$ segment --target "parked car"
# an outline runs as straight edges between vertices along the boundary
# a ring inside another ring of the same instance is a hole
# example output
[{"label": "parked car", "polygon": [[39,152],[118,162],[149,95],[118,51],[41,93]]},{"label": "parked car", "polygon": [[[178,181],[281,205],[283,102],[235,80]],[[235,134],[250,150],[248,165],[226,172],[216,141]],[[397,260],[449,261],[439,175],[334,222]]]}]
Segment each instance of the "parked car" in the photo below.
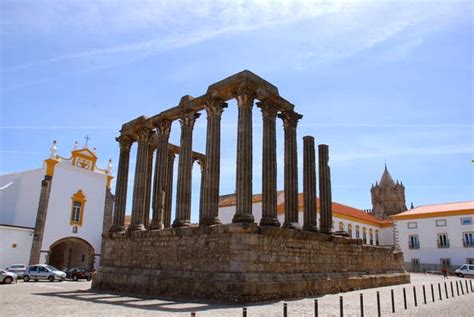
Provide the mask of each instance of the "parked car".
[{"label": "parked car", "polygon": [[89,282],[92,278],[92,272],[84,268],[71,268],[67,270],[66,271],[66,278],[76,281],[80,279],[85,279]]},{"label": "parked car", "polygon": [[40,279],[48,280],[53,283],[56,280],[63,281],[66,277],[66,273],[52,266],[43,264],[39,264],[37,265],[29,266],[25,271],[23,279],[26,282],[30,281],[31,279],[35,281],[42,280]]},{"label": "parked car", "polygon": [[17,283],[17,276],[15,273],[0,269],[0,283],[9,284],[10,284],[13,282]]},{"label": "parked car", "polygon": [[466,275],[470,276],[474,276],[474,264],[463,264],[459,269],[455,270],[455,274],[460,277],[464,277]]},{"label": "parked car", "polygon": [[12,272],[16,274],[18,278],[22,279],[26,268],[26,265],[22,264],[12,264],[10,267],[6,268],[7,271]]}]

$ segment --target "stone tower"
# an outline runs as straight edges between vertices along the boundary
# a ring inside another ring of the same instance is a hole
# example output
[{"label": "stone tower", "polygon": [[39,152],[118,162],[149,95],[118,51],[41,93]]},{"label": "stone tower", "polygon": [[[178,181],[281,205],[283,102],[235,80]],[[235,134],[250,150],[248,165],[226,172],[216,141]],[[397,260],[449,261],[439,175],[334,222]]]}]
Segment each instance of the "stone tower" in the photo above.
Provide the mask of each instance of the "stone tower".
[{"label": "stone tower", "polygon": [[374,216],[379,219],[386,219],[390,216],[407,210],[405,199],[405,189],[402,182],[394,181],[388,170],[386,164],[384,171],[379,183],[376,182],[371,188],[371,192],[373,212]]}]

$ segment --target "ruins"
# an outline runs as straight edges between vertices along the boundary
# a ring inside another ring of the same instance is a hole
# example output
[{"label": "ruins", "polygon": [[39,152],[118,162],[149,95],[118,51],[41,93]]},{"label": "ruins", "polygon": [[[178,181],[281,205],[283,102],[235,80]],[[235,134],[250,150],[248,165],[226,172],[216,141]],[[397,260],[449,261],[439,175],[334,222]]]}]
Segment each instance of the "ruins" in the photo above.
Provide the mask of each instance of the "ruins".
[{"label": "ruins", "polygon": [[[403,254],[391,248],[365,245],[359,240],[336,235],[332,233],[331,192],[328,145],[318,145],[318,161],[319,181],[316,180],[316,165],[314,137],[304,136],[304,227],[298,227],[298,200],[297,123],[302,117],[291,103],[280,96],[277,88],[251,72],[246,70],[209,86],[206,93],[199,97],[184,96],[178,105],[149,118],[142,116],[123,125],[119,138],[120,150],[113,223],[109,233],[103,236],[102,265],[93,278],[93,288],[143,294],[205,299],[227,302],[248,302],[308,296],[409,282],[409,275],[403,270]],[[236,211],[231,224],[220,224],[218,212],[221,136],[221,116],[230,99],[236,99],[238,108],[236,176]],[[255,104],[261,110],[263,119],[262,178],[263,212],[261,222],[256,225],[252,212],[252,171],[253,157],[252,134],[252,112]],[[285,220],[281,225],[276,213],[277,200],[276,118],[282,119],[284,131],[284,174]],[[199,225],[191,225],[191,196],[192,166],[195,159],[201,164],[202,179],[200,195]],[[137,146],[131,225],[126,231],[124,225],[130,150],[135,142]],[[194,125],[203,110],[207,115],[206,153],[202,156],[192,151]],[[179,154],[175,219],[171,224],[172,174],[174,157]],[[177,119],[181,125],[180,145],[173,150],[169,144],[171,125]],[[317,226],[315,205],[317,182],[321,204],[321,222]],[[148,224],[150,203],[152,208],[152,219]],[[155,170],[153,170],[153,158],[156,151]]]}]

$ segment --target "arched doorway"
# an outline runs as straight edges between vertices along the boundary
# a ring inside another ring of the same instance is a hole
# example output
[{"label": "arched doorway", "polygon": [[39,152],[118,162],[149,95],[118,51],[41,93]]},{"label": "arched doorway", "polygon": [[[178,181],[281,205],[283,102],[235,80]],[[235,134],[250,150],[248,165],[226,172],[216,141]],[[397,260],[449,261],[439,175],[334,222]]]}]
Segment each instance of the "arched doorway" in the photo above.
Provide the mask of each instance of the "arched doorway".
[{"label": "arched doorway", "polygon": [[67,237],[69,238],[64,238],[57,241],[50,246],[48,264],[62,270],[63,269],[77,267],[82,267],[92,271],[94,264],[94,248],[85,240],[75,237]]}]

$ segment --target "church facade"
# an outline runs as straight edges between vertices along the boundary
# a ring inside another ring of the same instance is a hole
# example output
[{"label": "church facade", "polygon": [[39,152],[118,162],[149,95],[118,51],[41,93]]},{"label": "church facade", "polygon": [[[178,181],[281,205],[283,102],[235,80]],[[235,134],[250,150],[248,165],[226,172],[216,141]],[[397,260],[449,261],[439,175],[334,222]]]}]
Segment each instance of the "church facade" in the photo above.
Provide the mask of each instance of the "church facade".
[{"label": "church facade", "polygon": [[97,157],[94,151],[85,146],[81,147],[76,144],[69,158],[60,156],[55,141],[50,150],[50,157],[44,161],[43,167],[28,171],[0,176],[0,267],[4,268],[14,264],[31,264],[46,263],[62,269],[72,267],[98,268],[100,261],[101,243],[102,233],[110,227],[112,219],[113,196],[109,190],[112,177],[111,163],[104,169],[97,168]]}]

